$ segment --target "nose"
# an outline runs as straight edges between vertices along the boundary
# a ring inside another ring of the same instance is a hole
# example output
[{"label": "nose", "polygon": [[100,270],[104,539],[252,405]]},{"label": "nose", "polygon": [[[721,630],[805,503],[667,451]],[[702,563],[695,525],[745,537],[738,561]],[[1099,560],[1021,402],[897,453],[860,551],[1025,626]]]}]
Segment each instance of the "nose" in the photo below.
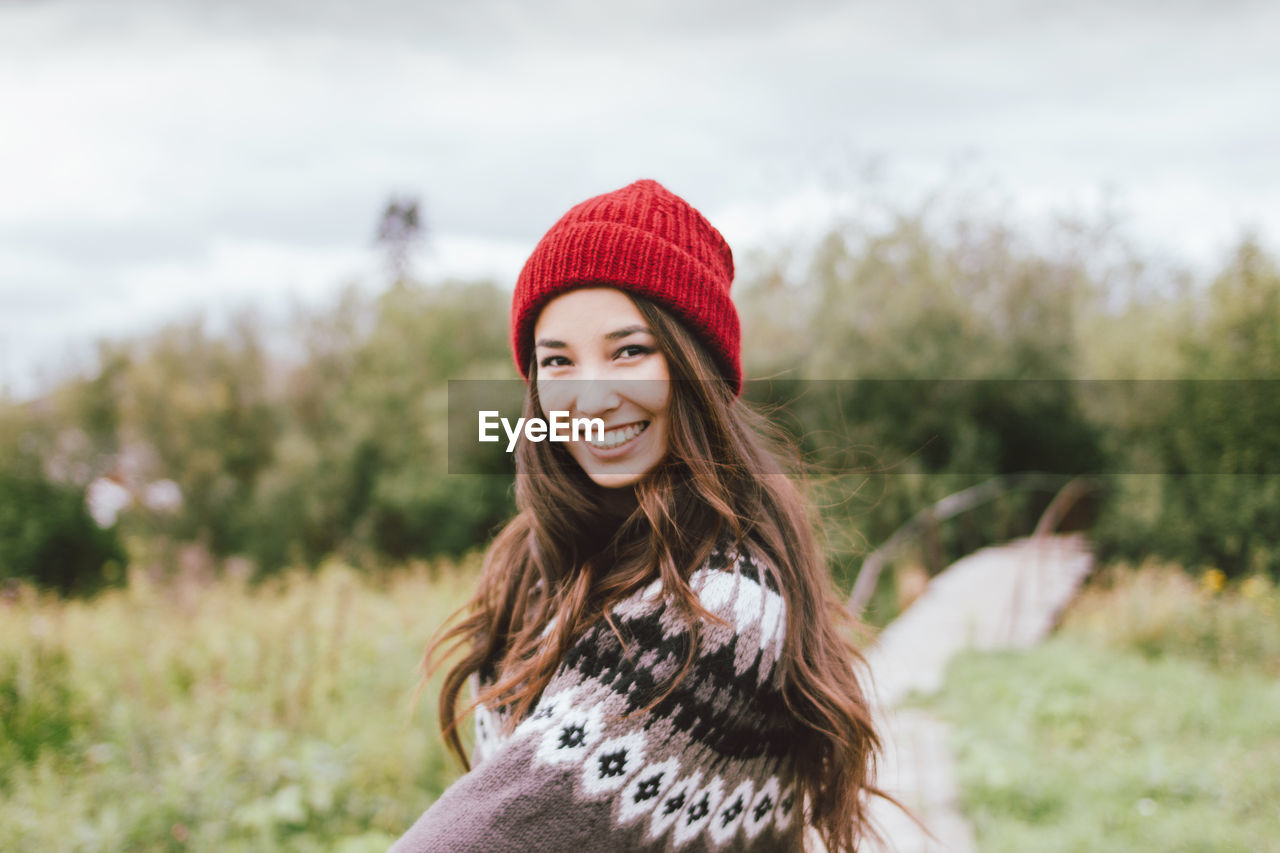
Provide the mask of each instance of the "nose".
[{"label": "nose", "polygon": [[597,378],[567,380],[571,385],[573,410],[586,417],[597,417],[615,409],[621,404],[621,398],[615,383],[605,378]]}]

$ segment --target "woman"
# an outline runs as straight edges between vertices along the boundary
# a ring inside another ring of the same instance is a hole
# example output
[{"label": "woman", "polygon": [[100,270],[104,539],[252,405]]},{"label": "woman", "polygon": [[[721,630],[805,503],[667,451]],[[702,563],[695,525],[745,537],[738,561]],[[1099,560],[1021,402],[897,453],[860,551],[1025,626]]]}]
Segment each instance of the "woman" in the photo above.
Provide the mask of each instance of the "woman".
[{"label": "woman", "polygon": [[479,589],[458,622],[428,651],[424,667],[449,640],[464,654],[447,674],[440,700],[441,727],[453,751],[467,764],[458,732],[460,693],[469,682],[477,692],[475,766],[443,794],[392,849],[398,851],[802,850],[806,831],[819,835],[830,851],[851,851],[869,831],[866,806],[879,745],[854,667],[862,661],[846,640],[808,506],[763,435],[763,423],[741,402],[739,322],[729,295],[734,263],[726,241],[693,207],[653,181],[642,181],[576,205],[543,237],[520,274],[511,311],[513,350],[528,387],[523,416],[545,418],[554,410],[603,421],[605,434],[567,444],[521,441],[516,450],[518,514],[497,537],[487,556]]}]

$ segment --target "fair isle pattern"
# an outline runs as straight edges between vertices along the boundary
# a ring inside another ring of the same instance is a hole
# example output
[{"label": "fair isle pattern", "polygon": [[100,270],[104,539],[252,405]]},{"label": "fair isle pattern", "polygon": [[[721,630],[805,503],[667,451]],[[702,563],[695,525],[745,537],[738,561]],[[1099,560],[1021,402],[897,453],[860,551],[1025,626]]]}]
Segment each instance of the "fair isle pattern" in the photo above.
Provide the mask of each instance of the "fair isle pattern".
[{"label": "fair isle pattern", "polygon": [[611,614],[617,633],[603,620],[584,634],[566,656],[531,714],[506,736],[501,709],[479,708],[476,715],[475,768],[441,797],[395,847],[395,851],[617,850],[696,851],[799,850],[801,821],[796,819],[789,717],[780,692],[779,663],[785,637],[786,605],[759,557],[727,548],[717,549],[689,581],[702,606],[724,623],[703,620],[695,660],[677,687],[654,705],[684,663],[691,637],[688,626],[656,582],[616,605]]},{"label": "fair isle pattern", "polygon": [[[756,562],[732,549],[716,553],[689,581],[702,606],[728,624],[704,623],[697,666],[680,701],[666,700],[643,718],[618,723],[627,733],[606,738],[600,734],[602,712],[618,716],[637,710],[658,694],[649,683],[636,694],[625,676],[644,682],[643,672],[630,673],[618,639],[604,623],[588,635],[587,655],[578,647],[554,678],[536,712],[515,731],[514,737],[536,733],[540,738],[536,757],[545,764],[572,762],[582,765],[579,796],[592,800],[613,796],[617,824],[647,821],[647,839],[660,842],[670,831],[674,849],[681,849],[705,831],[712,849],[731,849],[757,786],[778,778],[772,772],[786,756],[786,733],[770,732],[766,721],[746,726],[749,708],[741,703],[777,687],[772,677],[782,650],[785,603]],[[614,607],[615,623],[624,638],[660,637],[656,646],[641,645],[640,666],[665,676],[677,671],[687,649],[688,631],[662,598],[660,581]],[[770,822],[782,832],[790,828],[790,808],[780,813],[775,796],[755,803],[761,814],[734,849],[745,849]],[[692,735],[696,727],[734,748],[728,756]],[[703,769],[719,762],[723,768],[703,780]],[[771,744],[758,740],[768,732],[777,739]],[[621,798],[614,795],[629,782],[633,783]],[[495,741],[501,738],[500,729],[490,726]],[[688,722],[685,726],[670,722],[675,716]],[[491,753],[500,743],[490,742],[486,748]],[[610,686],[619,678],[626,686]]]}]

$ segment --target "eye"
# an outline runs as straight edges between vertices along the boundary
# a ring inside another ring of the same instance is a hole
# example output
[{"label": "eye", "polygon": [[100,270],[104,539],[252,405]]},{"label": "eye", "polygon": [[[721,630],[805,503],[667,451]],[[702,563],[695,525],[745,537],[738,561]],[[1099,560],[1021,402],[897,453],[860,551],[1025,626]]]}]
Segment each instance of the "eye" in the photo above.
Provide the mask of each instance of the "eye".
[{"label": "eye", "polygon": [[621,357],[624,358],[633,358],[652,353],[654,350],[650,347],[638,344],[630,344],[620,348],[615,354],[615,358]]},{"label": "eye", "polygon": [[549,355],[540,360],[539,365],[542,368],[548,368],[562,366],[566,365],[570,363],[568,359],[561,355]]}]

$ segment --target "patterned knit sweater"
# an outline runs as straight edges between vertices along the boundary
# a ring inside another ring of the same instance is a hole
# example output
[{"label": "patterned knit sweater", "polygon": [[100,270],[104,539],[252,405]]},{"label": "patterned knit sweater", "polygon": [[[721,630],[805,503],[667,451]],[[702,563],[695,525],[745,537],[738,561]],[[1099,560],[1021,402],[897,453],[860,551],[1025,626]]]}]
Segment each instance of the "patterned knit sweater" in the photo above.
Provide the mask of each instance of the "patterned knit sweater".
[{"label": "patterned knit sweater", "polygon": [[685,660],[690,640],[689,626],[656,582],[613,607],[612,617],[626,647],[604,620],[586,631],[563,660],[531,713],[506,737],[501,713],[483,707],[477,711],[475,766],[444,793],[392,848],[393,853],[536,853],[543,851],[789,851],[802,849],[791,747],[794,739],[780,691],[779,667],[786,617],[783,599],[755,556],[717,549],[689,581],[703,607],[727,624],[703,620],[695,660],[677,688],[649,711],[642,710],[662,694]]}]

